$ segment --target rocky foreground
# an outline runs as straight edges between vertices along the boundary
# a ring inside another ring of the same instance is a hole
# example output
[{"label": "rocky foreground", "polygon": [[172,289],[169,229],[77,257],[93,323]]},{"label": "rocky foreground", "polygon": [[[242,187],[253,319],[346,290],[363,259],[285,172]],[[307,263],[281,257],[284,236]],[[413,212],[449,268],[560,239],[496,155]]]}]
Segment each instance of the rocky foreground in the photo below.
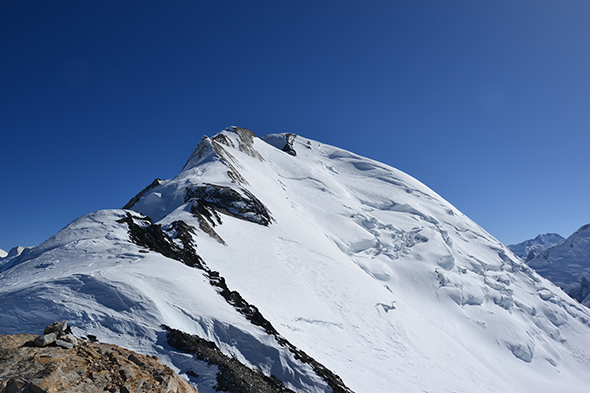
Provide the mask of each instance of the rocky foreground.
[{"label": "rocky foreground", "polygon": [[39,336],[27,334],[16,334],[14,335],[0,335],[0,393],[19,393],[30,392],[41,393],[64,392],[119,392],[123,393],[146,392],[179,393],[198,393],[195,389],[182,379],[171,369],[161,364],[157,358],[143,355],[109,344],[87,342],[79,339],[73,348],[66,348],[55,343],[39,347]]}]

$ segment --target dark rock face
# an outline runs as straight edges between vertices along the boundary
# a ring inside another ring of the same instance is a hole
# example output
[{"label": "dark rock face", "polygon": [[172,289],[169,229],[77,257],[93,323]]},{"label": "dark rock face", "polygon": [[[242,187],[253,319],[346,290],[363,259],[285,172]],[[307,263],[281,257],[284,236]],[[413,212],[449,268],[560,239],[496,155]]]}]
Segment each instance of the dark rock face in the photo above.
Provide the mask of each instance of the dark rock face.
[{"label": "dark rock face", "polygon": [[262,225],[267,226],[273,221],[270,212],[262,202],[255,197],[252,193],[245,189],[238,190],[228,187],[210,184],[204,184],[202,185],[187,187],[185,194],[185,203],[191,201],[198,206],[204,206],[211,207],[218,211],[228,215]]},{"label": "dark rock face", "polygon": [[192,203],[191,210],[192,214],[199,220],[199,228],[213,238],[219,242],[220,244],[227,245],[225,242],[214,229],[217,225],[221,225],[222,221],[220,216],[217,212],[214,206],[207,202],[201,200],[197,200]]},{"label": "dark rock face", "polygon": [[216,390],[225,391],[233,393],[274,393],[283,392],[287,393],[293,391],[285,387],[282,382],[275,378],[266,376],[258,370],[253,370],[247,367],[234,358],[231,358],[223,354],[213,342],[203,339],[195,335],[190,335],[183,332],[164,325],[163,327],[168,331],[166,335],[167,343],[174,348],[182,352],[193,354],[201,361],[205,361],[210,365],[214,365],[218,366],[217,383]]},{"label": "dark rock face", "polygon": [[161,254],[169,258],[180,261],[192,267],[204,268],[204,262],[200,256],[196,254],[190,234],[195,229],[182,221],[176,221],[171,224],[171,229],[175,230],[178,237],[183,244],[182,248],[175,244],[171,237],[163,231],[160,225],[152,223],[150,219],[146,217],[137,217],[128,213],[125,217],[116,222],[128,224],[130,240],[136,244]]},{"label": "dark rock face", "polygon": [[285,135],[286,139],[286,143],[282,150],[283,151],[293,156],[296,156],[297,154],[293,146],[293,143],[296,137],[296,135],[294,134],[288,133]]},{"label": "dark rock face", "polygon": [[25,334],[0,336],[0,393],[74,393],[125,392],[129,393],[150,392],[173,393],[198,393],[195,389],[179,377],[169,368],[161,364],[156,358],[142,355],[113,345],[93,343],[82,341],[74,348],[68,349],[57,346],[38,347],[33,342],[37,336]]}]

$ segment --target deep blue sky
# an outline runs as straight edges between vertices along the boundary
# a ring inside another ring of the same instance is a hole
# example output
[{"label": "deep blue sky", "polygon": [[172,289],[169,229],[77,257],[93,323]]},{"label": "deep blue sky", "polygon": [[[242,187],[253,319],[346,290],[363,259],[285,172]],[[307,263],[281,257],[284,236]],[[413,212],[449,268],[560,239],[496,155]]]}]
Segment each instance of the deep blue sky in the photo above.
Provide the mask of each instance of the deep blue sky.
[{"label": "deep blue sky", "polygon": [[79,216],[103,208],[119,208],[155,178],[175,177],[203,134],[212,135],[231,124],[249,128],[259,135],[287,131],[350,150],[399,168],[425,183],[504,243],[515,243],[545,232],[557,232],[566,236],[590,220],[590,1],[343,1],[118,1],[0,1],[0,180],[0,249],[38,244]]}]

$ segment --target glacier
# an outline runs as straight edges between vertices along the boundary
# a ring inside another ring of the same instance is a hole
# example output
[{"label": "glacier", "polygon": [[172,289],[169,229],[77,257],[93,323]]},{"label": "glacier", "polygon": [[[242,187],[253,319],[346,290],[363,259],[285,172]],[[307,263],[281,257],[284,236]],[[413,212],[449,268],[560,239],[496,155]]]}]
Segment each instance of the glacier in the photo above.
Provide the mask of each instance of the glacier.
[{"label": "glacier", "polygon": [[214,392],[218,368],[172,347],[165,337],[169,327],[213,342],[224,354],[283,382],[286,388],[299,392],[586,392],[590,383],[590,311],[533,270],[496,239],[421,182],[388,165],[294,134],[274,134],[259,138],[250,130],[232,126],[212,137],[203,137],[176,178],[157,179],[120,209],[102,210],[83,216],[40,245],[0,260],[0,334],[35,332],[55,320],[68,320],[76,335],[96,338],[145,354],[157,356],[202,392]]}]

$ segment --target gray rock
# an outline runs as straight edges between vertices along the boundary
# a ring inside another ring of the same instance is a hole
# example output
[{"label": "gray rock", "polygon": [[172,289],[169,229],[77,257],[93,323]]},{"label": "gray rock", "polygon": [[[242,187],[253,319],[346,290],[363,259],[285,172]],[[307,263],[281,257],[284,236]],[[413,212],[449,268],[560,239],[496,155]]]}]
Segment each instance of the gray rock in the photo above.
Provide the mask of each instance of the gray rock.
[{"label": "gray rock", "polygon": [[43,335],[38,336],[34,341],[35,345],[40,347],[44,347],[53,343],[57,340],[58,334],[54,332],[55,333],[51,333]]},{"label": "gray rock", "polygon": [[78,344],[78,341],[76,337],[72,334],[62,334],[60,335],[59,335],[58,339],[69,343],[75,346]]},{"label": "gray rock", "polygon": [[74,348],[74,344],[70,342],[59,339],[55,341],[55,343],[56,345],[66,349],[72,349]]},{"label": "gray rock", "polygon": [[56,332],[64,332],[67,328],[67,322],[65,319],[64,321],[56,322],[52,323],[52,324],[47,326],[44,330],[44,334],[46,334]]}]

